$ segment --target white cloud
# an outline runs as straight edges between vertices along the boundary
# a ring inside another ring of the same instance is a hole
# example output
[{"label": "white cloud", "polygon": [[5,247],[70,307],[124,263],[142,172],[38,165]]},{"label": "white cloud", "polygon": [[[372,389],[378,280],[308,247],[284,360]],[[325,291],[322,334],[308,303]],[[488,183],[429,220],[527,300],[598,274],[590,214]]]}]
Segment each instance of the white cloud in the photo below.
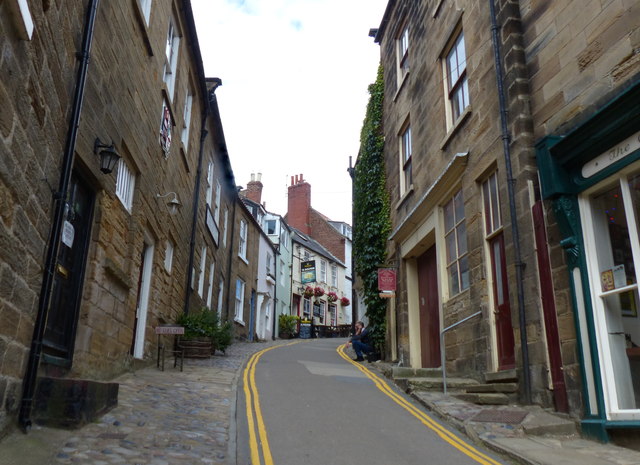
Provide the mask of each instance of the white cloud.
[{"label": "white cloud", "polygon": [[379,48],[368,35],[369,28],[379,26],[387,0],[192,0],[206,74],[221,78],[224,85],[217,92],[228,149],[237,184],[245,186],[252,173],[262,172],[263,196],[268,210],[284,215],[287,208],[286,192],[292,175],[303,174],[312,186],[312,206],[333,220],[351,221],[351,181],[347,171],[349,155],[356,157],[359,146],[359,136],[368,98],[367,86],[375,80],[379,57]]}]

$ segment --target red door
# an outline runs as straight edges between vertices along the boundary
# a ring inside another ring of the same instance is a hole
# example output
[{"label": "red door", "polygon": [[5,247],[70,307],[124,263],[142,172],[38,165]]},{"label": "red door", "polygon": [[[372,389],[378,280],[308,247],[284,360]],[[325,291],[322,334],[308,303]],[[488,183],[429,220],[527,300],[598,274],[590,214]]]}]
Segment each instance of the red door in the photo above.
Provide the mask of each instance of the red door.
[{"label": "red door", "polygon": [[417,259],[418,271],[419,299],[419,310],[420,324],[421,344],[422,366],[426,368],[436,368],[441,365],[440,342],[440,321],[437,276],[436,247],[433,246]]},{"label": "red door", "polygon": [[554,402],[557,411],[568,412],[569,408],[568,400],[562,367],[562,359],[557,320],[550,261],[549,259],[542,201],[537,201],[532,208],[539,274],[541,289],[541,296],[550,365],[550,371],[553,387]]},{"label": "red door", "polygon": [[504,247],[504,238],[502,232],[489,240],[490,251],[493,282],[493,288],[495,311],[494,309],[496,329],[498,360],[498,369],[501,370],[515,368],[514,339],[509,300],[509,294]]}]

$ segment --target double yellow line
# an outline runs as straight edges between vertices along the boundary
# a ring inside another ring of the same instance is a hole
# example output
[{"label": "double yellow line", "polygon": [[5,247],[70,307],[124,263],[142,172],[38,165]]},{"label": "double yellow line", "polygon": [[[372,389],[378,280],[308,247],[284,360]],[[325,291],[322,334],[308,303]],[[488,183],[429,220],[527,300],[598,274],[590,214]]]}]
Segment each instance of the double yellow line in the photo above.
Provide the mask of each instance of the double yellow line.
[{"label": "double yellow line", "polygon": [[479,451],[439,424],[424,412],[413,405],[404,398],[392,390],[388,384],[375,374],[361,364],[353,361],[345,352],[345,346],[341,345],[337,349],[338,354],[344,359],[355,366],[370,379],[371,379],[378,389],[415,417],[422,423],[437,434],[440,438],[472,459],[483,465],[502,465]]},{"label": "double yellow line", "polygon": [[[282,344],[264,349],[254,354],[250,359],[245,368],[243,376],[243,386],[246,403],[246,412],[248,425],[251,462],[252,465],[260,465],[260,450],[261,448],[264,465],[273,465],[273,461],[261,410],[259,396],[255,381],[255,368],[257,363],[263,354],[275,348],[283,346]],[[296,340],[295,342],[283,345],[289,346],[301,342]],[[257,435],[259,436],[260,447],[259,449]]]}]

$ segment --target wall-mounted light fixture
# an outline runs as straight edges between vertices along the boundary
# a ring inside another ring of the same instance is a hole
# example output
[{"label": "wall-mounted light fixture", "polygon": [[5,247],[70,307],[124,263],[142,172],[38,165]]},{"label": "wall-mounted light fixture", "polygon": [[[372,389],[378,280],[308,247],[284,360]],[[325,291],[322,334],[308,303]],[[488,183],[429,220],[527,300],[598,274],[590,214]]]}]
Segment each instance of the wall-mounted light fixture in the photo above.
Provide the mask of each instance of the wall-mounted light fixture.
[{"label": "wall-mounted light fixture", "polygon": [[166,203],[167,206],[170,214],[173,216],[182,205],[180,201],[178,200],[177,195],[175,192],[169,192],[167,193],[162,195],[157,193],[156,197],[159,198],[164,198],[169,196],[172,195],[172,196]]},{"label": "wall-mounted light fixture", "polygon": [[113,143],[113,141],[111,145],[103,144],[99,138],[96,138],[94,144],[94,154],[100,155],[100,169],[103,173],[108,174],[112,172],[116,164],[121,157],[117,152]]}]

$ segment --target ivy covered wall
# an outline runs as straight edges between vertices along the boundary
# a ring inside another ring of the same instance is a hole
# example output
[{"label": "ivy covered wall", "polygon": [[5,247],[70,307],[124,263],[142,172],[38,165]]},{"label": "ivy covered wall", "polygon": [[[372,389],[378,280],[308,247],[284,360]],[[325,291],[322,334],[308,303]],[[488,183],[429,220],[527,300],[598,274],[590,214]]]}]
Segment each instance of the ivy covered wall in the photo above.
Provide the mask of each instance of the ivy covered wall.
[{"label": "ivy covered wall", "polygon": [[380,65],[375,83],[369,86],[370,97],[361,133],[358,159],[355,166],[354,187],[354,228],[353,232],[354,268],[362,284],[362,292],[369,324],[375,328],[374,341],[379,348],[383,349],[386,333],[386,300],[379,297],[377,278],[378,267],[385,262],[386,256],[385,250],[391,227],[389,213],[389,198],[385,184],[384,142],[383,125],[383,100],[384,92],[383,69]]}]

